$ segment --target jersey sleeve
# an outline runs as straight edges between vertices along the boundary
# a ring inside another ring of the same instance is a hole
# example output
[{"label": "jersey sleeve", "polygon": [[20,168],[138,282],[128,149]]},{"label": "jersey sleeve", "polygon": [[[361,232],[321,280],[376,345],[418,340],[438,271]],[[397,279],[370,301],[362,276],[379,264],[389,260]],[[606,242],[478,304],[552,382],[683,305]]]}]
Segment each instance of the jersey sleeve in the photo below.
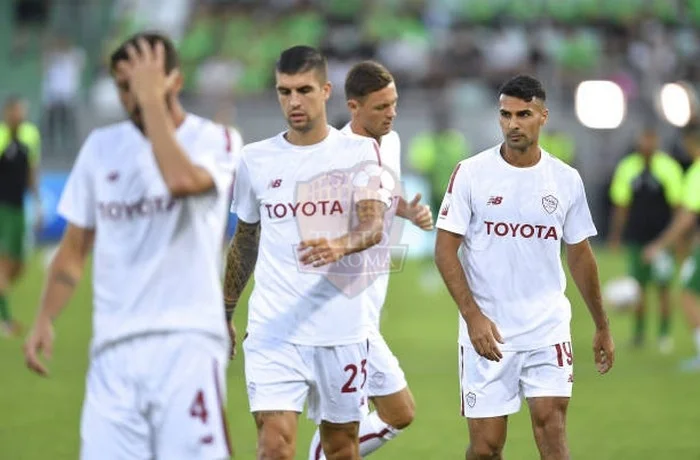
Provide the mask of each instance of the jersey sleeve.
[{"label": "jersey sleeve", "polygon": [[609,194],[612,203],[616,206],[625,207],[629,206],[632,200],[633,193],[630,175],[629,176],[630,169],[628,165],[627,159],[623,159],[618,165],[615,170],[611,184]]},{"label": "jersey sleeve", "polygon": [[260,221],[260,203],[253,187],[249,170],[244,155],[239,160],[234,177],[233,191],[230,212],[237,214],[238,219],[248,223],[256,223]]},{"label": "jersey sleeve", "polygon": [[439,213],[436,226],[440,229],[464,236],[466,234],[472,214],[471,205],[471,185],[468,179],[468,172],[462,163],[458,163],[451,175],[448,185]]},{"label": "jersey sleeve", "polygon": [[696,213],[700,213],[700,161],[696,161],[691,168],[687,171],[682,194],[682,201],[681,205],[688,210]]},{"label": "jersey sleeve", "polygon": [[70,173],[59,202],[58,213],[70,223],[82,228],[96,228],[96,208],[94,179],[92,173],[92,159],[98,149],[94,132],[88,136],[81,149]]},{"label": "jersey sleeve", "polygon": [[667,201],[670,206],[675,207],[680,205],[683,197],[683,170],[679,163],[669,156],[663,171],[663,176],[665,196]]},{"label": "jersey sleeve", "polygon": [[598,233],[593,222],[587,200],[584,187],[580,175],[576,172],[576,178],[570,206],[566,214],[563,229],[563,239],[566,244],[576,244]]},{"label": "jersey sleeve", "polygon": [[196,152],[192,152],[190,158],[194,164],[206,170],[211,176],[214,182],[217,194],[223,194],[228,195],[233,177],[235,157],[234,146],[231,134],[227,127],[216,125],[208,129],[201,136]]}]

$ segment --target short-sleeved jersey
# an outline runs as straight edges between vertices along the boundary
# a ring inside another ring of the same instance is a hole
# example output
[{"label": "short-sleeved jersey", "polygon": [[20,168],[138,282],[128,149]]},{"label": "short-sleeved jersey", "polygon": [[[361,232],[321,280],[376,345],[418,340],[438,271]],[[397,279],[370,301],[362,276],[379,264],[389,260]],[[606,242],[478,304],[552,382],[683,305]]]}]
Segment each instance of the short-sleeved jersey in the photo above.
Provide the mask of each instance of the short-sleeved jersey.
[{"label": "short-sleeved jersey", "polygon": [[[399,135],[394,130],[381,137],[380,149],[381,159],[383,168],[388,169],[397,180],[401,180],[401,147]],[[378,332],[382,308],[386,298],[389,282],[389,273],[379,273],[377,278],[368,288],[368,294],[372,302],[373,307],[370,313],[370,323]],[[378,246],[388,243],[387,239],[390,234],[396,212],[396,207],[399,200],[393,199],[391,207],[385,212],[384,235],[384,239]],[[348,124],[340,131],[347,135],[359,136],[352,131],[350,124]]]},{"label": "short-sleeved jersey", "polygon": [[683,171],[679,163],[670,156],[662,152],[656,152],[651,157],[650,161],[646,162],[643,156],[637,153],[628,155],[622,159],[616,168],[610,188],[610,196],[612,203],[618,206],[629,208],[627,223],[624,233],[625,239],[630,242],[640,244],[645,244],[653,240],[661,233],[671,220],[674,208],[679,205],[681,199]]},{"label": "short-sleeved jersey", "polygon": [[[298,246],[302,240],[323,237],[334,238],[348,232],[355,217],[355,205],[363,198],[344,194],[343,173],[364,163],[376,165],[381,162],[376,142],[368,138],[342,135],[337,129],[330,127],[328,136],[317,144],[302,146],[289,143],[283,134],[245,146],[237,172],[231,210],[237,214],[239,220],[248,223],[260,222],[261,228],[258,256],[254,275],[255,285],[249,301],[247,333],[261,337],[272,337],[297,344],[315,346],[328,346],[355,343],[365,340],[369,332],[369,313],[372,306],[365,289],[356,295],[346,295],[331,279],[330,272],[337,269],[338,263],[315,269],[300,265]],[[355,273],[345,273],[346,280],[351,280]]]},{"label": "short-sleeved jersey", "polygon": [[695,213],[700,214],[700,160],[695,160],[686,173],[683,183],[683,191],[681,201],[682,207]]},{"label": "short-sleeved jersey", "polygon": [[[566,282],[561,260],[561,242],[576,244],[597,233],[590,214],[582,181],[576,170],[543,151],[539,162],[531,167],[521,168],[508,164],[500,154],[499,145],[459,163],[453,173],[438,217],[437,228],[464,236],[461,261],[475,300],[482,312],[496,324],[505,342],[500,348],[505,351],[531,350],[570,339],[570,304],[564,293]],[[460,319],[460,341],[466,345],[470,344],[465,322]]]},{"label": "short-sleeved jersey", "polygon": [[221,254],[234,166],[229,133],[222,126],[190,114],[176,130],[177,140],[192,161],[209,172],[215,183],[215,189],[201,195],[176,198],[170,195],[149,142],[129,121],[94,130],[85,141],[69,177],[58,207],[60,214],[73,225],[96,230],[93,263],[94,309],[93,320],[93,350],[131,336],[174,330],[200,331],[227,340],[228,336],[222,303],[221,272]]}]

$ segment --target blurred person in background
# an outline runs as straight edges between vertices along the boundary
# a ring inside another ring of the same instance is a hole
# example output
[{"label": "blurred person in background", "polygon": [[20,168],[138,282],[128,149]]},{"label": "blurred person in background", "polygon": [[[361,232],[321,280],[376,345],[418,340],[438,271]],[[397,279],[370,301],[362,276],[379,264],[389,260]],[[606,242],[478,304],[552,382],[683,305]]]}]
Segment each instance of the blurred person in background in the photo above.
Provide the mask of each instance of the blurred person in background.
[{"label": "blurred person in background", "polygon": [[60,35],[53,39],[44,57],[43,67],[43,109],[45,118],[42,123],[46,140],[46,149],[53,155],[61,153],[74,152],[78,134],[77,107],[79,101],[82,75],[86,62],[85,51],[80,47],[72,44],[68,37]]},{"label": "blurred person in background", "polygon": [[[683,243],[689,233],[695,233],[700,212],[700,124],[695,121],[686,126],[683,131],[683,139],[687,150],[694,161],[684,176],[679,210],[675,215],[672,222],[666,227],[660,235],[646,246],[644,250],[644,258],[647,263],[654,260],[667,249],[678,243]],[[696,245],[692,254],[683,263],[680,274],[682,285],[681,304],[688,323],[693,332],[693,337],[696,350],[696,356],[681,363],[681,369],[685,371],[700,371],[700,245]]]},{"label": "blurred person in background", "polygon": [[670,333],[671,310],[670,285],[674,276],[674,258],[667,252],[659,253],[658,258],[648,263],[642,256],[643,247],[659,236],[671,220],[675,209],[681,202],[683,172],[681,166],[669,155],[659,149],[659,138],[655,129],[647,126],[640,134],[637,141],[637,151],[623,157],[616,168],[609,193],[614,208],[609,236],[609,247],[616,252],[624,241],[628,246],[628,272],[641,286],[641,295],[635,310],[632,345],[643,346],[645,334],[645,323],[648,299],[646,288],[653,285],[658,288],[660,307],[659,338],[660,352],[667,353],[672,350],[673,345]]},{"label": "blurred person in background", "polygon": [[[21,327],[12,317],[9,306],[8,294],[10,289],[17,281],[22,273],[26,254],[26,219],[24,209],[25,193],[30,190],[34,198],[35,210],[39,213],[41,206],[39,198],[38,175],[41,142],[38,128],[27,120],[27,105],[20,97],[12,96],[6,101],[3,112],[4,118],[0,126],[0,336],[15,336],[21,332]],[[40,218],[36,218],[35,225],[40,227]]]}]

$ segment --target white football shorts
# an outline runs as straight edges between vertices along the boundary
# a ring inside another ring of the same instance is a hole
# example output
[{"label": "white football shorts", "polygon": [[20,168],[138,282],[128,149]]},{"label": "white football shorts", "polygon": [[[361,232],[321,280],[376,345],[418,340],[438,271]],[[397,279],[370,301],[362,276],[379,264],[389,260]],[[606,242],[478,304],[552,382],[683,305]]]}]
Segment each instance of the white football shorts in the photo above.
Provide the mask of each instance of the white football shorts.
[{"label": "white football shorts", "polygon": [[206,459],[230,459],[231,451],[225,415],[226,368],[228,364],[228,344],[214,337],[195,332],[171,332],[138,336],[108,346],[92,356],[87,376],[86,392],[81,421],[81,460]]},{"label": "white football shorts", "polygon": [[503,356],[500,362],[490,361],[480,356],[471,345],[460,344],[458,352],[461,398],[460,405],[461,415],[470,418],[482,418],[502,416],[519,412],[522,398],[543,397],[571,397],[573,384],[573,356],[571,341],[529,351],[520,351],[502,352]]},{"label": "white football shorts", "polygon": [[272,411],[288,411],[301,413],[306,402],[308,406],[308,417],[318,425],[322,421],[333,423],[346,423],[360,421],[366,411],[367,399],[366,390],[368,378],[367,358],[368,354],[368,342],[335,346],[304,346],[268,338],[248,336],[243,342],[246,382],[251,412]]},{"label": "white football shorts", "polygon": [[369,344],[368,369],[369,374],[368,389],[368,397],[377,397],[389,395],[399,392],[407,387],[407,383],[404,372],[401,368],[398,360],[392,352],[384,339],[380,333],[374,333],[370,335]]}]

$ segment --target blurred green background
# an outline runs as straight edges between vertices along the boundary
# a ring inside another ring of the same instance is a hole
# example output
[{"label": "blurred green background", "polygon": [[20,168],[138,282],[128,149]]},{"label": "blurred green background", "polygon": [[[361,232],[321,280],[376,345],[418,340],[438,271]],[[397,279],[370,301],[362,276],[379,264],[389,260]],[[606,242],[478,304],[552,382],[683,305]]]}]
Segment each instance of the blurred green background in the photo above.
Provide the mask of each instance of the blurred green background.
[{"label": "blurred green background", "polygon": [[[569,439],[573,459],[617,460],[700,459],[700,408],[698,392],[700,375],[678,373],[678,361],[692,353],[692,344],[679,310],[673,315],[676,350],[672,355],[661,355],[655,345],[656,325],[653,319],[648,325],[648,347],[635,351],[627,345],[631,329],[630,318],[622,314],[610,314],[618,350],[615,368],[608,376],[599,376],[594,369],[591,348],[593,326],[584,304],[570,282],[569,294],[572,300],[575,365],[574,395],[569,410]],[[419,286],[424,267],[417,261],[409,261],[403,272],[393,275],[382,325],[386,339],[400,360],[417,401],[417,419],[402,435],[370,458],[376,459],[462,459],[468,439],[465,421],[459,415],[456,309],[444,288],[428,293]],[[25,369],[19,340],[0,340],[0,414],[0,460],[77,459],[79,446],[79,419],[83,395],[90,330],[90,280],[88,275],[82,282],[75,297],[56,325],[57,340],[49,379],[38,378]],[[237,459],[255,459],[255,428],[248,410],[243,373],[243,357],[240,353],[228,371],[228,419]],[[33,318],[44,273],[43,259],[37,255],[23,282],[11,297],[17,316],[27,325]],[[538,459],[525,404],[520,413],[511,417],[505,459]],[[598,256],[603,281],[616,276],[624,271],[623,261],[599,249]],[[313,426],[302,416],[296,459],[305,460]],[[239,331],[244,331],[246,312],[243,307],[235,316]]]}]

